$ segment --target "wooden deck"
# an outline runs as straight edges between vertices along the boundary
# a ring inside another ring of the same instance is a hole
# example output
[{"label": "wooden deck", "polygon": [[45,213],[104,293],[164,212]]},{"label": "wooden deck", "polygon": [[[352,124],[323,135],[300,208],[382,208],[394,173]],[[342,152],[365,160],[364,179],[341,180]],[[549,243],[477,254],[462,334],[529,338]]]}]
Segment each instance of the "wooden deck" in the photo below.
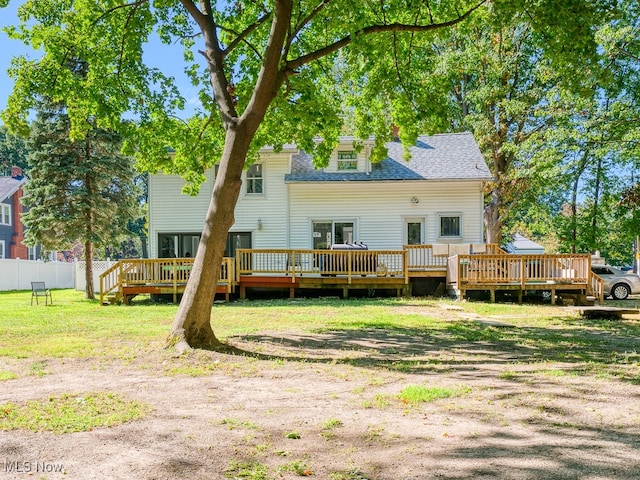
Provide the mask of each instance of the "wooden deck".
[{"label": "wooden deck", "polygon": [[557,295],[573,295],[579,303],[585,303],[588,296],[593,297],[599,304],[604,304],[603,283],[601,278],[591,272],[591,256],[586,254],[546,255],[522,255],[497,254],[493,255],[456,255],[448,258],[447,271],[447,285],[460,297],[464,297],[467,292],[475,290],[489,291],[493,302],[497,291],[514,291],[521,303],[523,293],[530,291],[550,292],[552,304],[555,304]]},{"label": "wooden deck", "polygon": [[[140,259],[120,260],[100,276],[100,304],[120,302],[127,304],[136,296],[141,294],[160,295],[171,295],[175,304],[179,295],[183,293],[193,265],[193,258],[171,258],[167,259]],[[223,294],[227,302],[235,289],[234,261],[230,258],[225,258],[222,264],[215,294]]]},{"label": "wooden deck", "polygon": [[[454,294],[462,299],[471,290],[489,291],[493,302],[497,291],[514,291],[521,302],[523,293],[529,290],[548,291],[554,304],[557,295],[575,295],[580,301],[591,295],[603,303],[602,281],[590,271],[590,255],[511,255],[492,245],[420,245],[405,247],[401,250],[312,250],[290,249],[237,249],[235,259],[224,258],[218,282],[217,292],[225,295],[226,300],[234,293],[245,299],[248,291],[256,289],[278,289],[287,291],[292,299],[300,289],[338,290],[346,298],[352,290],[392,290],[398,296],[411,294],[411,280],[430,277],[440,278]],[[183,293],[193,265],[193,258],[170,259],[122,260],[101,276],[101,303],[107,299],[127,303],[137,294],[171,294],[174,301]]]}]

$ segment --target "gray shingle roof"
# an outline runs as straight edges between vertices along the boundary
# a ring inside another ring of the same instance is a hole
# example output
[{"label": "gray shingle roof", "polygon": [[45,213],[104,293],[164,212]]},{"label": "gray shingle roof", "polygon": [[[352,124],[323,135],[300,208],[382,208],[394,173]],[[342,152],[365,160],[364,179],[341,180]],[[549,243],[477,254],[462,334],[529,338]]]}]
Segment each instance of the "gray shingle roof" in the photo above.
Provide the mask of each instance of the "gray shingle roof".
[{"label": "gray shingle roof", "polygon": [[25,183],[26,179],[21,179],[19,180],[8,176],[0,177],[0,202],[3,201],[15,193],[21,185]]},{"label": "gray shingle roof", "polygon": [[362,172],[339,172],[331,173],[315,169],[310,155],[303,152],[294,155],[292,159],[291,172],[284,177],[286,182],[324,182],[347,181],[394,181],[417,180],[490,180],[492,176],[474,138],[471,133],[458,133],[454,134],[441,134],[430,136],[419,136],[415,146],[410,147],[411,159],[408,161],[403,158],[403,145],[398,141],[387,143],[388,157],[373,165],[369,174]]}]

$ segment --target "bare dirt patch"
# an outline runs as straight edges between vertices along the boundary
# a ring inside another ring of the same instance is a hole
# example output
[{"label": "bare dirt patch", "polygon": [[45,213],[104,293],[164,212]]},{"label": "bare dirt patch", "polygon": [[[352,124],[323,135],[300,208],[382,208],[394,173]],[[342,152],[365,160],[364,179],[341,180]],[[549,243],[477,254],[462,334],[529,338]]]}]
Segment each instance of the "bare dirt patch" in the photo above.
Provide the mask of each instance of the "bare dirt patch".
[{"label": "bare dirt patch", "polygon": [[[470,331],[466,340],[401,329],[365,329],[320,332],[268,332],[231,338],[229,342],[247,355],[196,351],[182,356],[162,350],[143,352],[128,364],[96,360],[47,360],[40,373],[0,382],[0,404],[46,398],[60,394],[109,391],[149,405],[153,410],[143,419],[115,427],[68,434],[17,430],[0,432],[0,480],[29,478],[106,479],[291,479],[303,476],[333,480],[466,479],[640,479],[640,390],[637,364],[629,365],[628,373],[615,376],[589,370],[589,357],[564,361],[540,351],[539,345],[473,339],[473,331],[511,327],[478,323],[456,311],[433,308],[428,312]],[[398,395],[409,384],[455,390],[454,396],[416,404],[403,402]],[[15,370],[20,361],[0,361]]]}]

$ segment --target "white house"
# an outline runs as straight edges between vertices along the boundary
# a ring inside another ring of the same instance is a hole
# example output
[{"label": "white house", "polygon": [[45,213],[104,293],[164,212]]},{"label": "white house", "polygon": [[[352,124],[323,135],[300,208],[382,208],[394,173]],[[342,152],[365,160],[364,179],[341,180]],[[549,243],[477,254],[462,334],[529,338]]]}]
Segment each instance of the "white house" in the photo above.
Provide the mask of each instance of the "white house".
[{"label": "white house", "polygon": [[[378,163],[372,163],[369,158],[372,142],[364,142],[365,147],[358,153],[353,146],[354,137],[343,137],[328,166],[323,169],[315,169],[310,156],[290,145],[278,153],[266,148],[261,151],[260,159],[243,174],[243,189],[235,210],[236,221],[228,234],[226,256],[232,256],[237,248],[279,249],[284,248],[298,249],[327,248],[332,244],[363,242],[371,249],[401,249],[404,244],[483,243],[483,186],[492,176],[471,133],[421,136],[411,150],[411,160],[403,159],[403,147],[399,141],[390,142],[388,157]],[[151,175],[149,181],[149,253],[151,257],[181,257],[194,255],[212,192],[215,170],[205,172],[207,179],[197,197],[191,197],[180,193],[184,182],[180,177],[161,174]]]}]

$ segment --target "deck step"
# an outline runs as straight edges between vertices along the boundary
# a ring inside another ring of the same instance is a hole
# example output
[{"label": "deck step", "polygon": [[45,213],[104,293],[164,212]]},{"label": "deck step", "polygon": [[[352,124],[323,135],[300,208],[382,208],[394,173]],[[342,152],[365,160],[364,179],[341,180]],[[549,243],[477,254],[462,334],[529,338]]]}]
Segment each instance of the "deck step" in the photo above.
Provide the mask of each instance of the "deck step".
[{"label": "deck step", "polygon": [[106,296],[104,303],[104,305],[113,305],[119,303],[120,299],[120,295],[118,294],[111,294]]}]

